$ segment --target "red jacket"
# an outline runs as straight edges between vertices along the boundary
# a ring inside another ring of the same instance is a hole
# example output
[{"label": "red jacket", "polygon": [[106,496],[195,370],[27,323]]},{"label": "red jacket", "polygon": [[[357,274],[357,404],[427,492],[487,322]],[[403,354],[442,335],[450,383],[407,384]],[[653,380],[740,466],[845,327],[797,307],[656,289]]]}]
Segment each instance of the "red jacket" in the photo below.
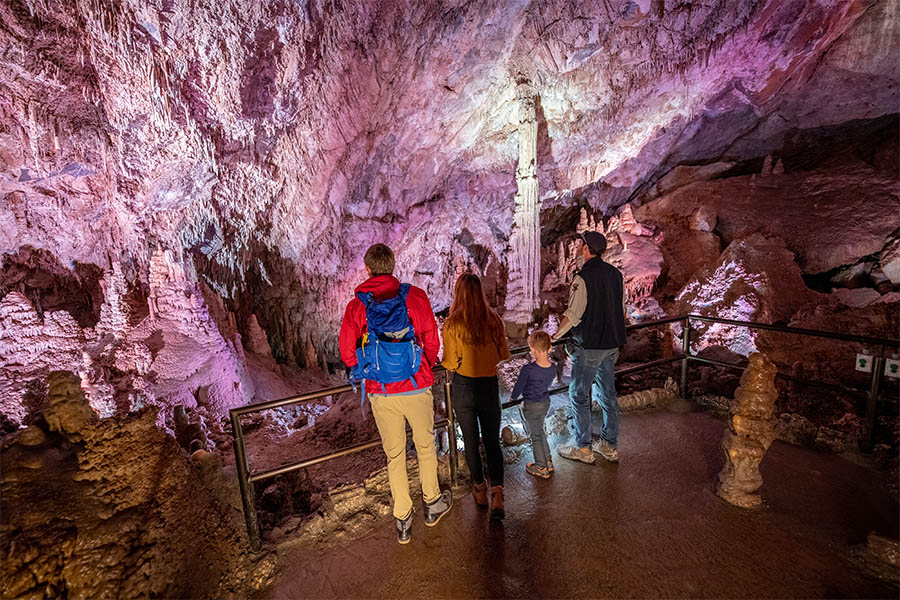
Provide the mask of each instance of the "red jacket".
[{"label": "red jacket", "polygon": [[[417,287],[411,285],[407,299],[407,310],[418,341],[423,350],[423,358],[420,369],[415,376],[417,389],[408,381],[385,384],[387,394],[399,393],[425,389],[433,385],[434,379],[432,369],[436,362],[440,344],[437,327],[431,305],[424,291]],[[366,311],[361,301],[355,296],[347,305],[342,322],[339,337],[339,347],[342,360],[349,368],[357,364],[356,351],[358,343],[366,329]],[[355,292],[372,292],[376,300],[388,299],[397,295],[400,281],[391,275],[378,275],[370,278],[357,287]],[[370,381],[366,385],[366,390],[371,393],[381,393],[381,383]]]}]

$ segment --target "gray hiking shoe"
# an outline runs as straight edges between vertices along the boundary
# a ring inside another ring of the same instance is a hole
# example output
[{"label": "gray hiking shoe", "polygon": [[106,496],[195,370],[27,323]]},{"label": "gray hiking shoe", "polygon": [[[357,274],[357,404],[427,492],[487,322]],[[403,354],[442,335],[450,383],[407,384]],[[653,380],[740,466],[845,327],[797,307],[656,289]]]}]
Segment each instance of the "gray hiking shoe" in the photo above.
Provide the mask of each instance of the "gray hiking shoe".
[{"label": "gray hiking shoe", "polygon": [[617,463],[619,460],[617,449],[611,446],[604,440],[593,440],[591,449],[593,453],[595,453],[610,462]]},{"label": "gray hiking shoe", "polygon": [[452,507],[452,492],[449,490],[444,490],[438,499],[431,503],[425,503],[425,524],[430,527],[435,526],[438,522]]},{"label": "gray hiking shoe", "polygon": [[401,544],[408,544],[411,538],[411,529],[412,527],[414,510],[411,509],[408,516],[404,519],[395,518],[398,542]]},{"label": "gray hiking shoe", "polygon": [[595,458],[590,447],[580,448],[570,445],[562,445],[557,447],[557,452],[559,456],[572,460],[583,462],[587,464],[595,464]]}]

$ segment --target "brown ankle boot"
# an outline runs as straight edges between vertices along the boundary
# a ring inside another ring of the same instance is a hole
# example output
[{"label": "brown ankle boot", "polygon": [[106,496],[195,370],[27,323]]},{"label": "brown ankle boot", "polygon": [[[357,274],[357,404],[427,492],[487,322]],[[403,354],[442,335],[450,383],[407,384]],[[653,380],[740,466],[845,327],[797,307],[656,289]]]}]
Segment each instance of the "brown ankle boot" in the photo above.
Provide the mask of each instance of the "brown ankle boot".
[{"label": "brown ankle boot", "polygon": [[473,485],[472,492],[476,503],[478,507],[484,509],[488,508],[488,503],[487,486],[486,482],[481,482],[483,483]]},{"label": "brown ankle boot", "polygon": [[490,517],[493,520],[500,520],[504,519],[505,515],[503,491],[503,486],[493,486],[491,489],[491,494]]}]

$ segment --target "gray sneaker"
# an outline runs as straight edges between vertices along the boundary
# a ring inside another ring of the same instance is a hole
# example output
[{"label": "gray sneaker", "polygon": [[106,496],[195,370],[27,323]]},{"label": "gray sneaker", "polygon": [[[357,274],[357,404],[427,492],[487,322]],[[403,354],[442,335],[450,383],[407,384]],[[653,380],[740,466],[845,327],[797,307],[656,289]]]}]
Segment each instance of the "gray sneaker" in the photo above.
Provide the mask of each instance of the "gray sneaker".
[{"label": "gray sneaker", "polygon": [[411,529],[412,527],[414,510],[411,508],[408,516],[404,519],[395,518],[398,542],[401,544],[408,544],[411,538]]},{"label": "gray sneaker", "polygon": [[593,440],[591,449],[593,453],[595,453],[610,462],[617,463],[619,460],[617,449],[611,446],[605,440]]},{"label": "gray sneaker", "polygon": [[561,457],[582,462],[589,464],[595,464],[595,458],[590,447],[580,448],[570,445],[562,445],[557,447],[557,452]]},{"label": "gray sneaker", "polygon": [[449,490],[444,490],[439,498],[433,502],[425,504],[425,524],[430,527],[435,526],[438,522],[452,507],[452,492]]}]

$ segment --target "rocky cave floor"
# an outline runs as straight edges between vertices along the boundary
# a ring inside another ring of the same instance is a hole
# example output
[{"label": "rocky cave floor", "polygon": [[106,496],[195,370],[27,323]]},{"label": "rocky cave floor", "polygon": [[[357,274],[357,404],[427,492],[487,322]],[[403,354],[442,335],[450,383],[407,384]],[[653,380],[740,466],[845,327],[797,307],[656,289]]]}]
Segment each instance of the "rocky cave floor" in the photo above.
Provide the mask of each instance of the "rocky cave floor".
[{"label": "rocky cave floor", "polygon": [[[75,376],[60,371],[50,374],[46,404],[29,426],[2,437],[2,465],[5,596],[204,596],[212,590],[225,597],[317,597],[404,596],[424,585],[450,585],[430,590],[437,596],[523,596],[565,590],[565,596],[621,595],[714,596],[889,596],[897,590],[875,578],[886,569],[877,552],[863,546],[869,532],[897,539],[896,444],[887,443],[870,456],[856,450],[857,438],[797,414],[777,412],[777,442],[763,463],[765,511],[745,514],[727,506],[711,494],[722,462],[723,413],[738,378],[693,368],[690,381],[693,403],[678,399],[674,365],[618,378],[623,424],[621,466],[599,465],[588,471],[556,460],[560,472],[548,482],[536,482],[522,472],[530,453],[516,407],[504,411],[510,517],[503,526],[484,528],[463,487],[455,489],[458,507],[435,532],[415,529],[419,571],[397,572],[400,560],[391,528],[390,499],[382,451],[375,447],[256,485],[256,506],[263,537],[263,553],[249,553],[230,440],[224,421],[206,421],[208,438],[188,410],[183,424],[173,423],[174,436],[158,425],[157,411],[150,406],[127,415],[98,419]],[[271,410],[244,422],[249,456],[254,472],[376,438],[373,418],[362,419],[358,394],[346,393],[307,407]],[[555,445],[570,435],[566,395],[556,393],[546,425]],[[587,533],[616,545],[612,556],[570,551],[580,538],[589,549]],[[305,380],[307,390],[340,383],[338,376],[321,373]],[[590,565],[600,580],[565,576]],[[448,455],[439,456],[442,485],[449,485]],[[570,514],[594,517],[595,529],[583,528]],[[206,550],[198,564],[193,539],[203,539]],[[573,570],[545,569],[544,564],[558,564],[563,556]],[[799,553],[801,558],[778,572],[779,561]],[[92,576],[100,562],[107,565],[104,578]],[[381,571],[392,574],[388,581],[368,579]],[[189,452],[201,437],[208,447]],[[596,569],[597,560],[609,561],[611,568]],[[410,461],[410,478],[416,480],[416,462]],[[545,524],[538,520],[544,512],[555,515]],[[458,573],[457,578],[437,577],[438,572]],[[890,437],[895,430],[882,427],[881,434]],[[67,515],[49,522],[46,514]],[[372,562],[390,561],[383,570]]]},{"label": "rocky cave floor", "polygon": [[[376,473],[362,486],[346,486],[334,494],[333,510],[344,515],[341,528],[311,536],[307,521],[294,520],[268,534],[263,553],[272,566],[270,583],[258,593],[257,598],[432,597],[897,597],[890,567],[879,566],[865,542],[869,533],[898,538],[898,505],[885,489],[884,474],[831,454],[776,441],[762,463],[764,509],[750,513],[730,506],[714,496],[715,483],[723,462],[721,444],[725,423],[694,403],[675,399],[664,406],[623,415],[618,466],[599,460],[593,467],[556,458],[557,473],[549,480],[537,480],[523,472],[529,449],[507,448],[506,493],[507,519],[494,524],[475,505],[464,484],[455,489],[455,508],[434,528],[424,528],[419,511],[409,546],[396,544],[387,503],[378,508],[378,495],[370,492],[385,484]],[[551,447],[565,440],[565,430],[552,430]],[[410,483],[414,490],[418,481],[413,473]]]},{"label": "rocky cave floor", "polygon": [[[431,584],[393,567],[357,569],[350,567],[377,555],[387,562],[414,554],[396,555],[383,453],[377,447],[256,485],[256,500],[263,537],[268,588],[259,597],[342,597],[361,593],[377,597],[399,597],[424,587],[438,597],[520,597],[565,588],[566,596],[623,595],[636,577],[656,580],[648,573],[678,570],[676,581],[643,586],[637,596],[783,596],[851,595],[856,588],[873,597],[891,596],[892,583],[876,583],[873,576],[892,582],[891,569],[863,547],[868,532],[897,538],[897,485],[896,417],[883,405],[874,454],[860,452],[857,439],[830,418],[829,395],[842,396],[832,390],[779,384],[776,433],[782,442],[771,450],[763,467],[765,512],[741,520],[712,495],[722,462],[720,440],[740,372],[705,366],[691,368],[689,381],[692,403],[678,399],[673,380],[680,370],[670,365],[618,378],[617,385],[624,419],[621,447],[629,468],[635,458],[641,465],[613,491],[621,494],[609,519],[598,518],[591,534],[609,540],[608,522],[615,523],[615,543],[641,519],[656,524],[630,543],[627,554],[608,558],[621,576],[588,581],[561,587],[557,578],[544,576],[543,560],[556,565],[561,555],[576,562],[567,572],[579,572],[596,560],[564,545],[573,527],[564,519],[546,530],[557,542],[529,559],[539,527],[529,523],[544,506],[551,511],[572,493],[566,484],[589,485],[572,473],[553,479],[558,492],[540,493],[541,484],[522,472],[531,455],[517,407],[503,410],[504,442],[512,506],[529,507],[520,517],[514,507],[504,527],[486,527],[462,486],[455,490],[461,516],[454,516],[452,549],[443,545],[448,536],[419,527],[415,532],[427,540],[416,572]],[[245,439],[253,470],[264,470],[377,437],[371,417],[363,421],[356,394],[343,394],[317,422],[315,439],[297,433],[286,435],[273,422],[257,417]],[[780,577],[761,582],[757,575],[796,551],[795,544],[784,546],[781,530],[803,539],[813,537],[803,561]],[[678,565],[666,562],[681,560],[682,552],[657,550],[681,538],[681,529],[702,518],[706,509],[717,517],[689,542],[695,558]],[[571,434],[566,394],[555,394],[546,426],[556,444],[564,442]],[[727,556],[744,556],[757,565],[741,574],[742,562],[720,564],[721,571],[733,574],[724,580],[698,575]],[[473,581],[447,577],[456,570],[463,577],[484,568],[487,587],[469,588]],[[653,488],[652,499],[636,499],[649,491],[630,489],[638,475],[665,488]],[[870,507],[853,506],[854,492],[864,488],[876,507],[871,515]],[[512,544],[512,559],[488,559],[499,543]],[[833,504],[817,518],[803,514],[826,496]],[[610,493],[610,482],[593,482],[589,497],[604,498]],[[440,456],[441,483],[449,485],[448,456]],[[687,510],[682,517],[663,505],[670,488],[674,505]],[[848,570],[852,573],[816,580],[826,569]],[[661,553],[652,569],[644,566],[647,554]],[[410,460],[411,488],[416,491],[416,464]],[[443,406],[440,388],[435,387],[439,418]],[[837,483],[805,481],[817,475]],[[372,574],[390,572],[390,580],[372,578]],[[567,510],[587,511],[568,500]],[[734,551],[731,535],[744,539]],[[438,435],[439,445],[446,451],[446,436]],[[466,478],[465,462],[460,458],[461,478]],[[895,390],[887,388],[886,406]],[[440,581],[458,581],[442,589]],[[803,481],[792,479],[795,473],[803,473]],[[604,474],[616,467],[601,465]]]},{"label": "rocky cave floor", "polygon": [[[777,435],[782,441],[838,454],[849,460],[883,472],[885,477],[885,492],[898,499],[898,432],[900,428],[896,405],[890,400],[898,395],[897,386],[887,379],[884,384],[873,453],[864,453],[859,450],[862,420],[853,413],[863,411],[865,394],[855,398],[847,392],[818,386],[779,381],[780,394],[776,403]],[[311,458],[377,438],[377,431],[368,405],[364,419],[357,393],[345,393],[299,409],[278,409],[245,417],[242,421],[248,457],[253,473]],[[298,526],[301,519],[329,509],[328,494],[339,487],[359,485],[371,475],[374,465],[385,465],[381,448],[373,448],[256,484],[255,492],[261,527],[273,538]],[[662,406],[678,391],[671,391],[681,370],[677,363],[624,376],[616,379],[622,412]],[[711,366],[691,366],[688,382],[689,395],[697,405],[722,418],[727,416],[730,403],[739,384],[740,372]],[[509,430],[504,437],[509,460],[517,460],[528,445],[519,445],[525,437],[519,408],[504,409],[502,425]],[[568,430],[566,394],[555,394],[549,417],[550,430],[560,435]],[[226,466],[233,469],[234,459],[230,435],[224,434],[216,440]],[[506,384],[506,399],[518,365],[524,358],[515,356],[500,373]],[[443,375],[439,375],[434,389],[437,420],[446,415],[442,387]],[[437,434],[439,448],[446,453],[448,446],[446,432]],[[569,381],[567,368],[562,377],[563,384]],[[630,363],[620,363],[618,369],[634,366]],[[331,381],[336,385],[343,383],[335,376]],[[321,414],[310,421],[309,412]],[[382,502],[381,512],[389,506]],[[706,352],[707,357],[721,354]]]}]

